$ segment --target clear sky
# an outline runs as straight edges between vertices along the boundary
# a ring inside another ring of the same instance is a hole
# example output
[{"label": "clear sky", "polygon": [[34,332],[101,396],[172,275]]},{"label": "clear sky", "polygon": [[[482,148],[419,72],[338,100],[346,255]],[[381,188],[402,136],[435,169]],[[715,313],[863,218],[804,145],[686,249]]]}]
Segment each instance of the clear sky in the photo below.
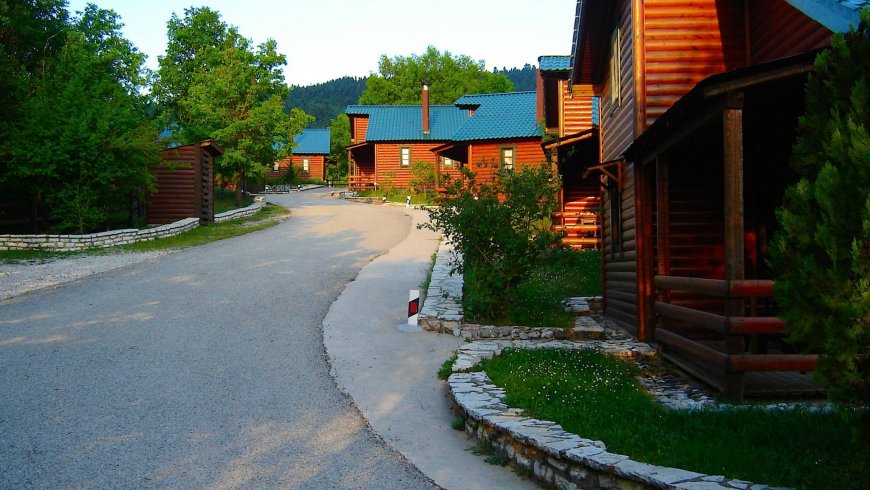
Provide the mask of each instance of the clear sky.
[{"label": "clear sky", "polygon": [[289,85],[309,85],[344,76],[365,76],[376,71],[381,54],[389,56],[419,54],[430,44],[442,51],[467,55],[476,60],[485,60],[487,68],[521,67],[526,63],[537,65],[539,55],[570,54],[576,0],[432,0],[427,2],[414,0],[94,0],[69,0],[70,12],[81,11],[88,2],[117,12],[125,25],[123,34],[148,56],[147,66],[156,70],[158,56],[165,54],[167,22],[173,13],[183,16],[185,7],[208,6],[220,12],[224,21],[237,27],[242,35],[258,44],[271,37],[277,41],[278,51],[286,56],[285,78]]}]

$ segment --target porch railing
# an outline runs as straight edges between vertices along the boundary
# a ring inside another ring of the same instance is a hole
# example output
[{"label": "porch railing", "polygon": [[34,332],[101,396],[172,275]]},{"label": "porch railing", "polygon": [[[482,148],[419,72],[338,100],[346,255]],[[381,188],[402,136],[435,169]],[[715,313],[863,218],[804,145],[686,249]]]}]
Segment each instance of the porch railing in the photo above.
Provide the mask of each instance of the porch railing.
[{"label": "porch railing", "polygon": [[[770,371],[815,371],[818,356],[782,353],[760,353],[758,337],[782,334],[786,324],[775,316],[757,316],[757,299],[773,297],[773,280],[722,280],[669,276],[655,276],[655,285],[661,294],[655,304],[655,311],[660,321],[655,330],[655,339],[665,347],[665,354],[671,351],[691,361],[692,367],[684,365],[690,372],[719,389],[732,398],[742,398],[745,390],[745,374],[749,372]],[[674,291],[725,299],[723,305],[738,303],[738,309],[724,308],[724,311],[743,311],[742,315],[717,314],[671,303],[668,299]],[[724,349],[720,349],[683,335],[674,328],[670,328],[672,321],[721,336],[724,341]]]},{"label": "porch railing", "polygon": [[375,184],[371,177],[355,175],[351,175],[347,177],[348,189],[356,191],[375,189]]}]

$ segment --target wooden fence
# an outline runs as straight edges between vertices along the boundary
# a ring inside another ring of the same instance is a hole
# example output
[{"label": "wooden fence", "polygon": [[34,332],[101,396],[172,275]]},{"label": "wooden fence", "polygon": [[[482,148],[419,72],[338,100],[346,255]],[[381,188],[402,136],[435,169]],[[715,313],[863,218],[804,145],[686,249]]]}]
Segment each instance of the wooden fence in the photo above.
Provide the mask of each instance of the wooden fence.
[{"label": "wooden fence", "polygon": [[[655,339],[663,345],[666,356],[671,357],[694,375],[718,388],[730,397],[740,399],[744,394],[746,373],[765,371],[815,371],[818,356],[786,353],[767,353],[765,340],[771,336],[781,336],[786,324],[776,316],[759,316],[758,299],[772,297],[774,282],[769,280],[722,280],[668,276],[657,276],[654,283],[660,294],[654,308],[659,320],[655,330]],[[669,299],[673,291],[724,299],[723,311],[743,311],[742,315],[719,314],[671,303]],[[700,330],[720,339],[719,343],[690,338],[673,327],[677,324]]]}]

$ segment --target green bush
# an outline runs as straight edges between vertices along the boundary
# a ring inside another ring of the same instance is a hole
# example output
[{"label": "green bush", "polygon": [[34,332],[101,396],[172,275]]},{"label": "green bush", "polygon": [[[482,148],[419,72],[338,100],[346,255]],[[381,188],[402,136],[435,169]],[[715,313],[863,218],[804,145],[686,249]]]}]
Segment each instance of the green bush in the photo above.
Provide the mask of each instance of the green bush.
[{"label": "green bush", "polygon": [[528,276],[539,257],[547,250],[555,246],[559,237],[551,232],[544,223],[558,204],[559,178],[545,163],[515,172],[499,172],[492,182],[478,182],[473,172],[463,169],[463,178],[446,182],[447,194],[437,199],[439,206],[429,210],[430,222],[423,226],[439,230],[456,245],[456,250],[463,255],[464,264],[453,269],[465,272],[465,314],[469,317],[502,318],[506,311],[507,298],[512,297],[518,285]]},{"label": "green bush", "polygon": [[413,161],[410,166],[410,170],[411,178],[409,182],[409,187],[414,193],[432,195],[434,195],[436,175],[434,164],[423,161]]},{"label": "green bush", "polygon": [[[816,71],[809,79],[806,88],[807,113],[801,118],[799,136],[794,148],[793,165],[801,180],[787,190],[783,206],[777,211],[781,230],[775,235],[772,250],[772,263],[777,274],[776,299],[789,326],[789,339],[810,351],[822,354],[816,377],[828,387],[832,400],[870,407],[870,255],[870,82],[867,68],[870,63],[870,9],[864,8],[859,30],[846,35],[835,35],[831,47],[816,58]],[[870,429],[865,410],[864,437],[870,439]]]}]

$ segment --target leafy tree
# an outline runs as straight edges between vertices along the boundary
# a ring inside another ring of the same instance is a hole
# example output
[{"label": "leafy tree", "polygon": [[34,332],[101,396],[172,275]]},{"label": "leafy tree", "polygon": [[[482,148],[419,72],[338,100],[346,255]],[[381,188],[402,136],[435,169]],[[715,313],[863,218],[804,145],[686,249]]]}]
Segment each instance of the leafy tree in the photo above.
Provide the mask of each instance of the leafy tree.
[{"label": "leafy tree", "polygon": [[[473,173],[463,168],[463,179],[446,180],[447,193],[437,199],[439,206],[428,211],[430,220],[424,227],[440,231],[455,244],[457,252],[462,253],[463,265],[455,264],[455,270],[464,272],[466,288],[475,289],[475,295],[466,295],[465,314],[471,318],[502,318],[506,312],[506,304],[515,293],[517,287],[530,272],[536,260],[558,242],[559,237],[551,232],[544,223],[558,204],[559,178],[546,164],[525,168],[517,172],[499,172],[493,182],[477,182]],[[468,303],[468,298],[476,298],[473,303]]]},{"label": "leafy tree", "polygon": [[289,154],[292,135],[301,131],[313,119],[302,111],[294,108],[288,114],[283,111],[283,102],[288,90],[283,83],[282,67],[287,63],[285,57],[277,52],[275,40],[270,39],[255,48],[233,28],[222,21],[218,12],[204,7],[186,9],[184,19],[174,15],[167,25],[169,42],[166,56],[160,58],[155,94],[165,110],[165,121],[180,127],[186,140],[213,138],[226,152],[218,161],[216,171],[224,180],[236,183],[237,202],[241,204],[241,184],[243,179],[262,177],[271,163]]},{"label": "leafy tree", "polygon": [[[789,328],[790,339],[810,351],[822,353],[817,372],[818,378],[828,386],[833,400],[866,406],[870,405],[870,133],[870,72],[866,69],[870,63],[870,8],[861,13],[862,22],[857,32],[834,36],[831,48],[820,54],[815,61],[816,70],[805,86],[807,113],[801,118],[792,164],[802,178],[788,189],[778,215],[781,231],[776,235],[772,249],[772,261],[777,271],[776,297]],[[870,437],[867,415],[865,410],[864,437]]]},{"label": "leafy tree", "polygon": [[336,163],[327,169],[332,172],[329,177],[332,180],[337,180],[342,178],[347,175],[348,169],[348,157],[346,148],[350,145],[350,125],[349,120],[346,114],[342,113],[336,116],[330,123],[330,156]]},{"label": "leafy tree", "polygon": [[21,101],[20,113],[9,126],[10,138],[4,142],[3,153],[9,157],[0,179],[25,189],[32,195],[39,196],[59,220],[61,230],[87,231],[106,221],[111,210],[123,208],[131,198],[140,195],[151,179],[148,167],[159,160],[156,131],[145,115],[146,99],[138,93],[146,79],[141,67],[145,57],[120,34],[121,24],[116,13],[89,5],[80,18],[69,21],[55,37],[63,41],[53,54],[44,53],[38,69],[27,78],[28,95]]},{"label": "leafy tree", "polygon": [[409,181],[409,186],[414,193],[424,193],[428,195],[434,195],[436,175],[435,168],[432,163],[423,161],[415,161],[411,163],[409,171],[412,178]]},{"label": "leafy tree", "polygon": [[434,47],[430,46],[423,55],[413,54],[407,57],[399,56],[392,58],[382,55],[379,62],[379,73],[369,76],[365,90],[359,100],[359,104],[419,104],[422,83],[427,82],[430,86],[430,104],[451,104],[460,97],[467,94],[505,92],[512,91],[514,86],[504,75],[491,73],[486,70],[483,61],[475,61],[464,55],[453,56],[448,50],[442,53]]}]

